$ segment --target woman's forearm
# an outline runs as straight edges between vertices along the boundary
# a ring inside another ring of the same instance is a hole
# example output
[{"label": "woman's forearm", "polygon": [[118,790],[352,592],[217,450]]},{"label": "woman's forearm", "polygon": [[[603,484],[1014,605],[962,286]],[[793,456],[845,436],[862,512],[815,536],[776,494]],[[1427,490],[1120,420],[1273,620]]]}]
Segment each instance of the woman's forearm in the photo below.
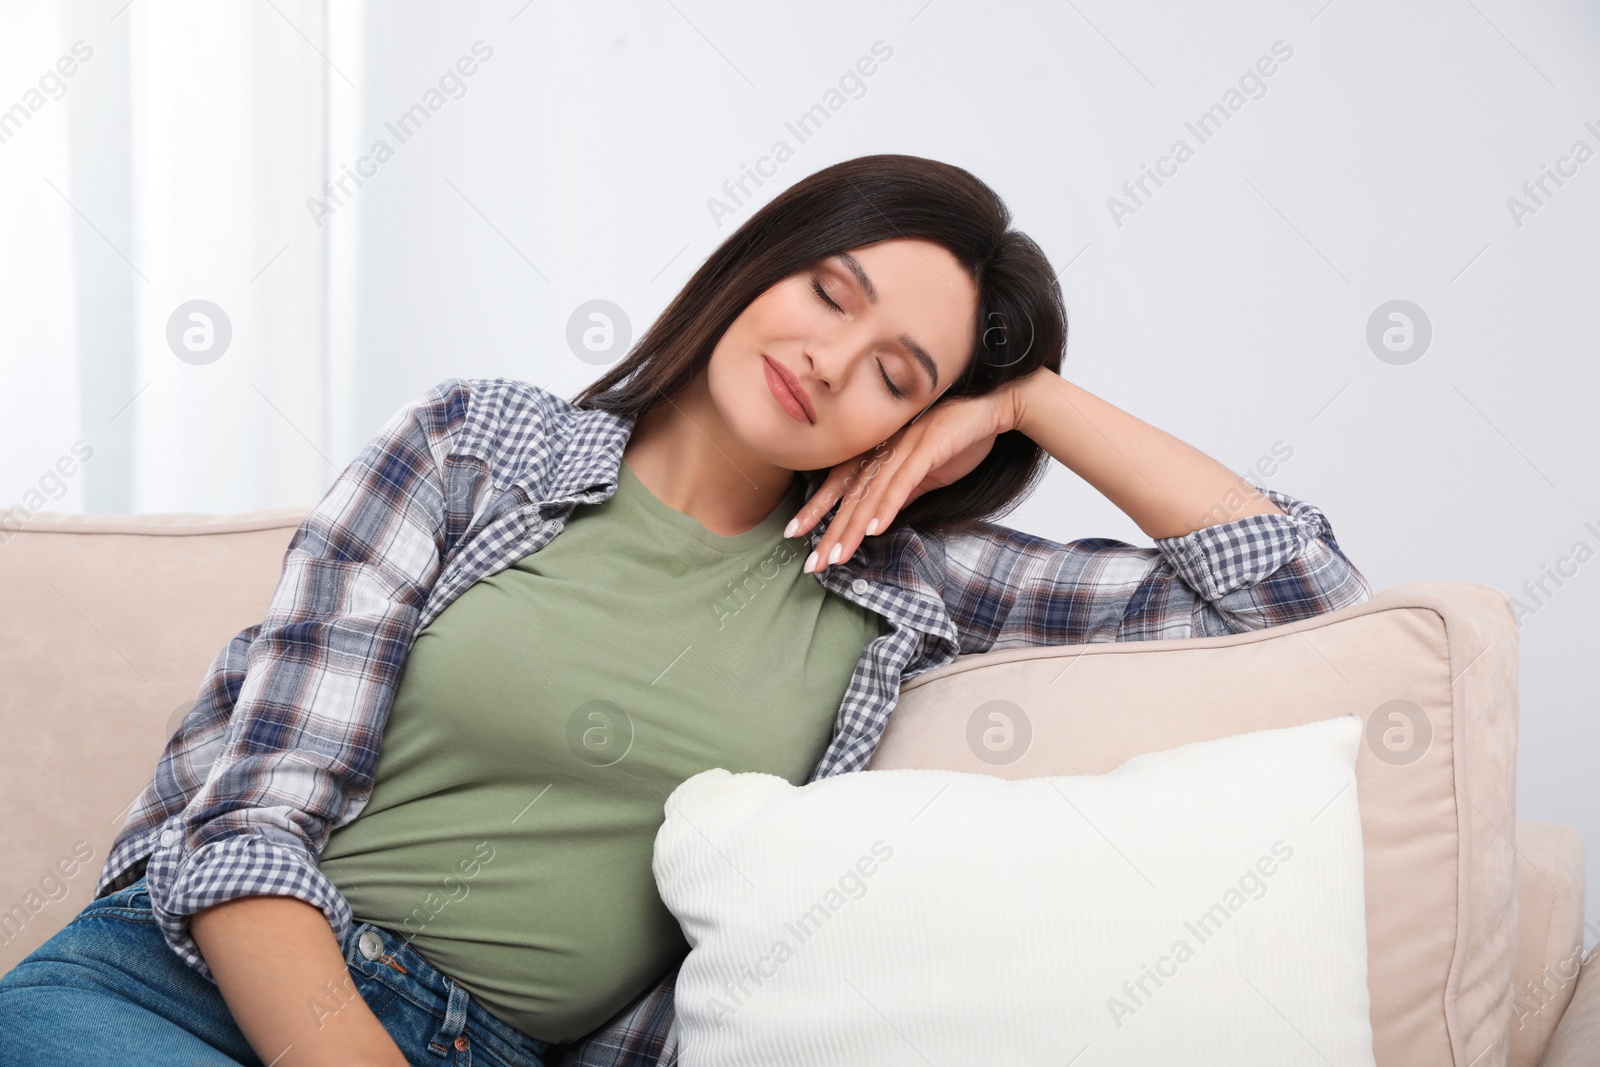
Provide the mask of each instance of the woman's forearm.
[{"label": "woman's forearm", "polygon": [[406,1057],[357,991],[329,922],[319,908],[293,897],[258,895],[238,898],[200,910],[190,917],[190,931],[238,1026],[262,1062],[278,1067],[331,1067],[335,1065],[377,1065],[406,1067]]},{"label": "woman's forearm", "polygon": [[1097,397],[1047,368],[1042,368],[1016,385],[1017,428],[1108,498],[1153,539],[1185,535],[1199,528],[1255,514],[1283,514],[1282,510],[1248,482],[1193,447]]}]

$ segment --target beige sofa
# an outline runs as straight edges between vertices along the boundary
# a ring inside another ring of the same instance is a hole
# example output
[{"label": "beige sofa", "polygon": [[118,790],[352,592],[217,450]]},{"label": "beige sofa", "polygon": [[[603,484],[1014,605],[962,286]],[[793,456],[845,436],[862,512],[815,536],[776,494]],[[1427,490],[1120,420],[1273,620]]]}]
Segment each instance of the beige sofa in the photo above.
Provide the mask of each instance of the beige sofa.
[{"label": "beige sofa", "polygon": [[[1371,1017],[1379,1067],[1573,1067],[1600,1062],[1600,962],[1578,967],[1583,943],[1584,851],[1574,827],[1516,821],[1517,632],[1506,596],[1487,585],[1415,582],[1384,590],[1367,604],[1289,626],[1219,638],[1003,650],[967,657],[910,681],[871,767],[942,767],[1014,777],[1106,772],[1137,752],[1360,711],[1370,726],[1356,766],[1366,877]],[[88,902],[112,839],[217,652],[236,631],[261,620],[281,572],[283,555],[303,508],[232,515],[83,516],[45,513],[0,522],[0,735],[9,763],[0,784],[10,861],[0,872],[0,974],[63,926]],[[997,764],[966,743],[974,715],[998,710],[1028,725],[1026,741]]]}]

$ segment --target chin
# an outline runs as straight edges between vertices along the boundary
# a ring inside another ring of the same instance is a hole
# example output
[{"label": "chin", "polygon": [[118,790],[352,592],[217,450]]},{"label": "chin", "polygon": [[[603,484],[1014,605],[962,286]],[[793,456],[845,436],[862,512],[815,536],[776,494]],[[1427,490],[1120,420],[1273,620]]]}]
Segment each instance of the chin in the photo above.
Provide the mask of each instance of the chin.
[{"label": "chin", "polygon": [[744,365],[749,371],[748,376],[738,375],[743,380],[725,381],[721,370],[728,364],[719,362],[715,356],[711,362],[708,384],[712,400],[728,429],[740,443],[772,464],[796,471],[815,469],[828,465],[795,450],[808,428],[790,417],[778,404],[767,385],[763,361],[758,348]]},{"label": "chin", "polygon": [[772,404],[770,395],[749,393],[742,395],[730,403],[726,403],[713,391],[713,399],[725,425],[737,443],[764,459],[778,465],[787,466],[793,442],[783,436],[794,422],[779,409],[769,415],[762,405]]}]

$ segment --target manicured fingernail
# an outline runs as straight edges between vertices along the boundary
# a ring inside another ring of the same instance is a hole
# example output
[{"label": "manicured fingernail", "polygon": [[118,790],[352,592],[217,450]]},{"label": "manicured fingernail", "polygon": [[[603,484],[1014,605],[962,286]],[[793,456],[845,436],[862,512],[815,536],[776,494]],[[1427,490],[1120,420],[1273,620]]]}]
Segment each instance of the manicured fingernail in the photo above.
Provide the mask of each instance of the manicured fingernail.
[{"label": "manicured fingernail", "polygon": [[868,536],[873,535],[877,532],[878,520],[875,516],[867,526],[865,531]]},{"label": "manicured fingernail", "polygon": [[837,563],[842,551],[842,545],[835,543],[830,552],[828,558],[828,564],[833,565]]},{"label": "manicured fingernail", "polygon": [[810,573],[815,566],[818,558],[817,553],[814,549],[807,559],[803,567],[803,572]]},{"label": "manicured fingernail", "polygon": [[793,538],[798,525],[798,517],[791,520],[785,528],[784,533],[784,538]]}]

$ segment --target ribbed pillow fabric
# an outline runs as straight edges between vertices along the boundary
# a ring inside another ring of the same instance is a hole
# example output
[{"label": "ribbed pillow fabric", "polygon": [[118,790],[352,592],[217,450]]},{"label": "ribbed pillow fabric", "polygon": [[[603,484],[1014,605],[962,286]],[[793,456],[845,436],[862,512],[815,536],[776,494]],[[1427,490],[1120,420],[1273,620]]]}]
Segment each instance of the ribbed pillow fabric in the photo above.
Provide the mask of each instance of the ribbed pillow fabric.
[{"label": "ribbed pillow fabric", "polygon": [[1349,715],[1288,728],[1259,731],[1136,756],[1108,774],[1008,780],[963,772],[901,769],[842,774],[798,787],[774,775],[710,769],[685,780],[668,798],[652,861],[657,887],[692,947],[677,976],[675,1007],[683,1067],[769,1065],[1106,1064],[1372,1067],[1360,826],[1354,769],[1363,720]]}]

